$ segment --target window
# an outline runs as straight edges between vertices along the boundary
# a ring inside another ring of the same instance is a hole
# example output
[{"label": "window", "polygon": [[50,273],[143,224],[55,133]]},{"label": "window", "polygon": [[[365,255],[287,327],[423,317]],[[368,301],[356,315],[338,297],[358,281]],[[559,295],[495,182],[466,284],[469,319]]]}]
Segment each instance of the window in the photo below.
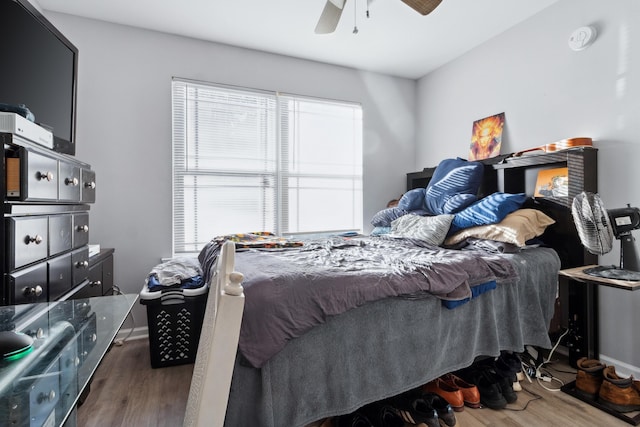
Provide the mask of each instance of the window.
[{"label": "window", "polygon": [[362,109],[358,104],[259,91],[174,79],[172,83],[173,133],[174,253],[197,252],[213,237],[226,234],[256,231],[272,231],[277,234],[362,230]]}]

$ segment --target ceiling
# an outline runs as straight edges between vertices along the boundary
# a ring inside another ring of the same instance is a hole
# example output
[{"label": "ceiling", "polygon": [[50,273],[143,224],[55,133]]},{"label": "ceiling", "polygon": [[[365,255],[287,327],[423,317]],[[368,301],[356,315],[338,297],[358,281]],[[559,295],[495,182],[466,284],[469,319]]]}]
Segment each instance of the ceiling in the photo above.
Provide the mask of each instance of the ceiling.
[{"label": "ceiling", "polygon": [[[430,15],[422,16],[399,0],[348,0],[336,32],[328,35],[315,35],[314,28],[327,0],[106,0],[102,1],[78,0],[31,0],[45,10],[69,14],[248,48],[413,79],[417,79],[551,5],[559,0],[444,0]],[[365,17],[368,5],[370,18]],[[352,33],[355,25],[358,29],[357,34]]]}]

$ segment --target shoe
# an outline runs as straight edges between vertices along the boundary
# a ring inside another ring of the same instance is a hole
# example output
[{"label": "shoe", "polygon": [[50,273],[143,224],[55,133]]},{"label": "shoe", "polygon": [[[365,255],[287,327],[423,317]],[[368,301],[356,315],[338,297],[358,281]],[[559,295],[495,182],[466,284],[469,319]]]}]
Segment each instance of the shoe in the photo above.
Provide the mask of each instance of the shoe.
[{"label": "shoe", "polygon": [[599,393],[599,391],[603,382],[603,372],[606,367],[607,366],[598,360],[583,357],[577,361],[577,368],[578,368],[575,385],[576,393],[588,399],[595,400]]},{"label": "shoe", "polygon": [[609,366],[603,369],[603,381],[599,391],[599,400],[602,405],[618,412],[625,413],[640,410],[640,381],[634,381],[633,377],[621,378],[616,374],[614,366]]},{"label": "shoe", "polygon": [[334,418],[333,423],[333,427],[374,427],[370,420],[364,415],[357,411],[351,414],[339,416]]},{"label": "shoe", "polygon": [[455,414],[451,406],[445,399],[438,395],[434,393],[425,393],[422,397],[428,404],[436,410],[438,419],[442,427],[446,426],[448,427],[452,427],[456,425],[456,419]]},{"label": "shoe", "polygon": [[498,383],[494,376],[486,369],[479,368],[472,365],[472,366],[457,372],[457,375],[466,381],[475,385],[476,385],[479,391],[481,404],[492,409],[502,409],[507,406],[507,401],[504,396]]},{"label": "shoe", "polygon": [[464,399],[462,391],[456,386],[445,383],[441,378],[438,378],[426,384],[422,388],[422,393],[434,393],[442,397],[450,404],[454,411],[459,412],[464,410]]},{"label": "shoe", "polygon": [[490,372],[490,375],[493,375],[494,378],[499,387],[502,394],[507,402],[508,403],[513,403],[517,401],[517,395],[513,388],[513,379],[509,376],[502,376],[499,374]]},{"label": "shoe", "polygon": [[[428,427],[440,427],[438,413],[435,408],[431,405],[432,401],[423,398],[421,394],[417,394],[414,392],[408,392],[389,399],[389,403],[396,409],[398,415],[407,423],[414,425],[425,425]],[[447,401],[443,402],[448,405]]]},{"label": "shoe", "polygon": [[453,388],[457,387],[462,393],[464,405],[473,408],[480,408],[480,394],[477,387],[473,384],[469,383],[465,381],[461,378],[451,373],[441,376],[442,381]]},{"label": "shoe", "polygon": [[384,401],[372,403],[361,408],[357,411],[368,419],[373,427],[404,427],[404,421],[393,406]]},{"label": "shoe", "polygon": [[495,362],[496,368],[497,370],[502,371],[501,374],[511,373],[513,381],[513,387],[512,385],[514,391],[521,391],[522,388],[519,382],[520,381],[524,380],[524,375],[522,371],[522,363],[520,357],[515,353],[503,351],[500,355]]},{"label": "shoe", "polygon": [[513,388],[513,384],[516,380],[516,373],[514,368],[504,359],[499,358],[488,358],[480,361],[475,364],[476,368],[484,370],[488,372],[489,376],[492,376],[494,380],[497,384],[507,403],[514,403],[517,399],[517,395]]}]

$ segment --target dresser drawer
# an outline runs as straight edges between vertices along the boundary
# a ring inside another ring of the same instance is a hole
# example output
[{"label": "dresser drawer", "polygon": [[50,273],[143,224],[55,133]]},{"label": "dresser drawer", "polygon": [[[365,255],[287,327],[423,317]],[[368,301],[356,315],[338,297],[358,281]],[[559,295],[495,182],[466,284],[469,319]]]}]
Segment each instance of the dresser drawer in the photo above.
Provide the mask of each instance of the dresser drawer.
[{"label": "dresser drawer", "polygon": [[60,178],[58,182],[58,201],[65,201],[76,202],[80,201],[81,186],[80,183],[81,178],[80,175],[80,169],[78,166],[62,161],[58,161],[59,169],[59,174]]},{"label": "dresser drawer", "polygon": [[78,248],[87,245],[89,240],[89,214],[85,212],[81,213],[73,213],[73,248]]},{"label": "dresser drawer", "polygon": [[49,301],[55,300],[61,297],[65,293],[72,289],[73,285],[72,264],[72,257],[71,252],[46,261],[48,265],[49,293]]},{"label": "dresser drawer", "polygon": [[81,202],[86,203],[94,203],[96,198],[96,177],[95,172],[89,169],[81,168]]},{"label": "dresser drawer", "polygon": [[8,249],[9,257],[8,262],[10,271],[34,262],[45,259],[48,254],[48,216],[35,216],[33,217],[11,217],[6,220],[8,228]]},{"label": "dresser drawer", "polygon": [[24,150],[23,161],[26,161],[26,186],[23,187],[25,195],[21,200],[28,201],[57,201],[58,197],[58,163],[56,159],[50,158],[30,151]]},{"label": "dresser drawer", "polygon": [[46,302],[48,297],[47,276],[47,263],[43,263],[9,274],[10,283],[10,287],[13,293],[13,300],[15,304],[29,303]]},{"label": "dresser drawer", "polygon": [[72,238],[73,234],[72,231],[73,223],[71,214],[62,214],[60,215],[53,215],[49,216],[49,256],[54,256],[60,253],[70,250],[72,247]]},{"label": "dresser drawer", "polygon": [[72,257],[72,281],[74,287],[80,284],[84,281],[88,279],[89,271],[89,254],[88,245],[86,247],[79,249],[73,251],[71,255]]}]

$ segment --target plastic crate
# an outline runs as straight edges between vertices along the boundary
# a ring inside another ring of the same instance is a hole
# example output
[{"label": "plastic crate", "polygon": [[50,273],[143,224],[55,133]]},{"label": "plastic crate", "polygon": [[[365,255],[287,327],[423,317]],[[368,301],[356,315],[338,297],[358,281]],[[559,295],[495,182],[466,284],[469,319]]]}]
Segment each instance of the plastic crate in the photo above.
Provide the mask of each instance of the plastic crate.
[{"label": "plastic crate", "polygon": [[194,363],[196,356],[208,294],[208,285],[195,289],[175,289],[150,292],[146,285],[140,294],[140,303],[146,306],[149,334],[151,367],[158,368],[183,364]]}]

